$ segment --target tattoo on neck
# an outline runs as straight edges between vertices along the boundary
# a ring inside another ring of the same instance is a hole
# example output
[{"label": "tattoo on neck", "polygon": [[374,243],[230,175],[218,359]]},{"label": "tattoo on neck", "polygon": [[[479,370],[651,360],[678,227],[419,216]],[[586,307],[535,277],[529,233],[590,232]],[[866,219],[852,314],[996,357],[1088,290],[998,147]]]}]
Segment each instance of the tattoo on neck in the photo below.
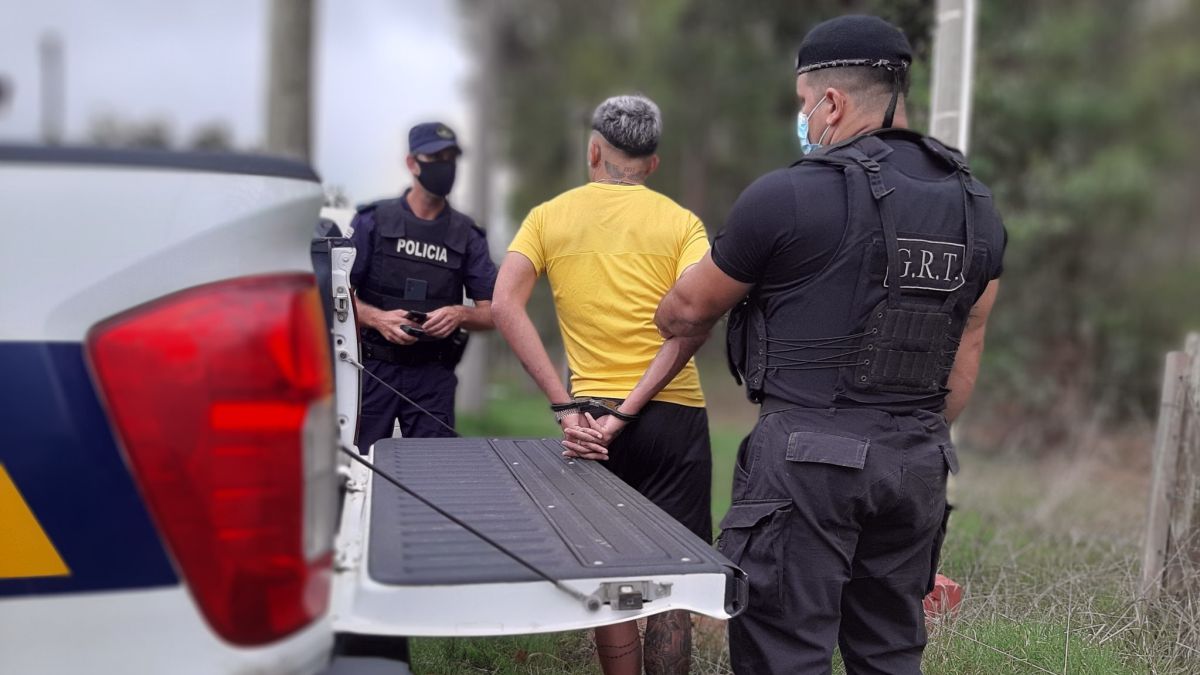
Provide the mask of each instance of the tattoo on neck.
[{"label": "tattoo on neck", "polygon": [[605,169],[609,177],[616,180],[637,181],[643,180],[647,174],[644,170],[622,166],[605,159],[604,161]]}]

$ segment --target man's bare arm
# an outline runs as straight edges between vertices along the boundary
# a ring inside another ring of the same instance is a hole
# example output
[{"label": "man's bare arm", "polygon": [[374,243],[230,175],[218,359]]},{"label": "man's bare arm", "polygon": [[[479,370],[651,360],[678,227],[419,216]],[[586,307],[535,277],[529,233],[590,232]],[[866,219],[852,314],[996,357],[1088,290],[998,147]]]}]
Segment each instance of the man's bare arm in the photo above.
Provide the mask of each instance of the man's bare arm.
[{"label": "man's bare arm", "polygon": [[457,305],[449,305],[429,312],[427,321],[421,327],[431,336],[440,338],[445,337],[456,331],[459,327],[473,331],[491,330],[493,326],[491,308],[491,301],[482,301],[476,301],[475,306]]},{"label": "man's bare arm", "polygon": [[946,402],[945,418],[952,423],[961,413],[966,406],[975,386],[985,340],[986,324],[998,292],[999,280],[993,280],[988,285],[983,294],[973,307],[969,315],[948,382],[949,393]]},{"label": "man's bare arm", "polygon": [[551,403],[565,403],[570,401],[570,397],[546,351],[543,343],[527,312],[527,304],[537,279],[536,271],[531,261],[520,253],[509,252],[501,265],[494,290],[491,315],[496,327],[509,344],[526,370]]},{"label": "man's bare arm", "polygon": [[490,330],[494,328],[494,323],[492,317],[492,301],[488,300],[478,300],[474,302],[474,306],[463,306],[466,311],[466,315],[461,325],[462,328],[473,331]]},{"label": "man's bare arm", "polygon": [[708,332],[698,336],[674,337],[665,340],[636,386],[618,409],[622,413],[636,414],[668,384],[674,379],[708,338]]},{"label": "man's bare arm", "polygon": [[752,285],[735,280],[719,269],[713,261],[710,251],[700,262],[688,268],[661,302],[655,315],[656,326],[665,338],[706,336],[714,323],[726,312],[749,293]]}]

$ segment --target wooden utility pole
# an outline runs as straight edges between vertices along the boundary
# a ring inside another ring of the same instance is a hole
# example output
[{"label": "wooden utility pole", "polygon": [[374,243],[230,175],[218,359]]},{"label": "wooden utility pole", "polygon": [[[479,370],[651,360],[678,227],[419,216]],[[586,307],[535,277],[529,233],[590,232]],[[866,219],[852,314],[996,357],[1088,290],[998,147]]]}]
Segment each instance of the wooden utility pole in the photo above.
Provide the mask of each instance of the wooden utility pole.
[{"label": "wooden utility pole", "polygon": [[269,49],[267,93],[266,148],[272,154],[307,160],[311,157],[311,85],[313,14],[313,0],[272,0],[270,7]]},{"label": "wooden utility pole", "polygon": [[11,81],[2,73],[0,73],[0,112],[3,112],[7,107],[12,95],[12,88]]},{"label": "wooden utility pole", "polygon": [[933,56],[931,108],[929,135],[966,153],[969,138],[976,27],[976,0],[937,0]]},{"label": "wooden utility pole", "polygon": [[[966,153],[969,136],[975,42],[976,0],[937,0],[932,58],[932,88],[929,135]],[[962,600],[962,589],[955,581],[937,574],[934,589],[925,600],[927,616],[948,613]],[[951,480],[949,490],[952,495],[955,483]]]},{"label": "wooden utility pole", "polygon": [[[463,140],[470,157],[471,214],[482,228],[489,229],[495,176],[494,144],[493,137],[497,100],[495,87],[496,43],[494,20],[495,13],[501,10],[494,1],[487,0],[476,4],[468,14],[468,30],[475,48],[476,64],[472,88],[473,93],[470,135]],[[486,405],[486,384],[488,372],[488,354],[491,342],[488,332],[478,332],[473,335],[457,372],[460,382],[456,398],[456,409],[470,413],[480,413]]]},{"label": "wooden utility pole", "polygon": [[41,141],[48,145],[57,145],[62,142],[63,133],[65,100],[63,48],[61,40],[56,33],[47,32],[42,35],[39,45],[39,61],[41,80]]}]

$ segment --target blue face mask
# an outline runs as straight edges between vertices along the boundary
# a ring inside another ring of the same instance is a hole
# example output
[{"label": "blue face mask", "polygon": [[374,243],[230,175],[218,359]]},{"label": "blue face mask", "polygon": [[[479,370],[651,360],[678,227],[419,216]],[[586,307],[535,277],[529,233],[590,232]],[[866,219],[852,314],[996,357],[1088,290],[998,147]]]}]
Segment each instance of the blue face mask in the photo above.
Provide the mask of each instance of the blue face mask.
[{"label": "blue face mask", "polygon": [[801,145],[802,153],[807,155],[821,147],[824,139],[831,127],[827,127],[816,144],[809,141],[809,116],[817,110],[825,101],[828,97],[823,97],[813,108],[811,112],[807,113],[800,111],[797,116],[797,128],[796,133]]}]

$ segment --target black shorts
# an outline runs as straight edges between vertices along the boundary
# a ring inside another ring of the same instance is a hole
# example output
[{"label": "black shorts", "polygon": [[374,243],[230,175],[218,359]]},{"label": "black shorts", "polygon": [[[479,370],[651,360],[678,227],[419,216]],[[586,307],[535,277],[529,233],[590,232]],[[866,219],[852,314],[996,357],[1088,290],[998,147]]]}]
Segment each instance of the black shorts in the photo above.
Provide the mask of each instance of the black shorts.
[{"label": "black shorts", "polygon": [[609,448],[609,458],[604,464],[608,470],[666,512],[706,542],[711,543],[712,533],[711,498],[712,460],[706,408],[651,401],[642,409],[638,420],[626,426]]}]

